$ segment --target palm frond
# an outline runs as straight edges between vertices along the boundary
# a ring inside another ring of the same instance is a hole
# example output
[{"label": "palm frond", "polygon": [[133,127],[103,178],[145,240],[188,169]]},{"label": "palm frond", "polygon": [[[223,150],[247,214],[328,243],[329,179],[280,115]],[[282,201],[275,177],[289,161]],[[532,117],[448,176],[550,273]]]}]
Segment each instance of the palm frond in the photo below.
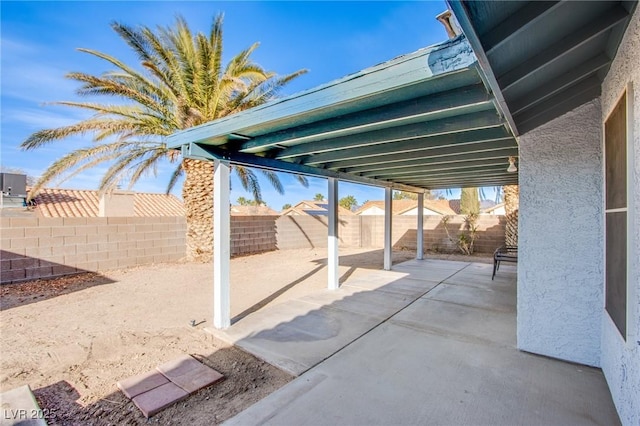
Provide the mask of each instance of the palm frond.
[{"label": "palm frond", "polygon": [[167,185],[166,194],[169,194],[174,188],[176,184],[179,179],[184,173],[184,172],[181,161],[174,170]]},{"label": "palm frond", "polygon": [[243,188],[247,191],[252,192],[254,199],[258,202],[262,202],[261,190],[258,179],[251,169],[245,167],[239,166],[235,166],[234,170],[238,177],[240,181]]},{"label": "palm frond", "polygon": [[274,188],[279,194],[284,194],[284,188],[276,172],[269,170],[261,170],[262,173],[267,179]]},{"label": "palm frond", "polygon": [[[99,75],[82,72],[69,72],[66,77],[78,84],[78,95],[100,98],[98,102],[64,101],[55,104],[92,113],[91,117],[70,125],[36,131],[21,144],[21,149],[30,150],[71,137],[91,136],[94,146],[76,150],[64,155],[47,169],[33,188],[37,190],[53,179],[66,179],[97,165],[108,163],[109,167],[102,177],[100,188],[105,191],[126,180],[132,186],[143,176],[156,171],[157,163],[165,158],[172,162],[179,160],[179,151],[168,150],[164,141],[165,137],[180,130],[197,125],[264,103],[276,96],[278,91],[292,80],[307,71],[303,70],[280,77],[257,64],[251,57],[260,44],[254,43],[223,64],[223,15],[219,14],[213,17],[209,33],[193,33],[184,18],[177,16],[172,26],[150,28],[145,26],[133,27],[113,22],[112,29],[137,57],[137,63],[127,63],[111,54],[88,48],[79,48],[80,52],[95,58],[109,66],[110,70]],[[262,201],[259,181],[253,170],[242,167],[233,167],[243,187],[252,193],[257,201]],[[284,189],[276,173],[263,170],[265,176],[278,192],[282,193]],[[184,172],[180,162],[169,179],[168,191],[172,190]],[[295,176],[306,187],[309,182],[302,176]]]}]

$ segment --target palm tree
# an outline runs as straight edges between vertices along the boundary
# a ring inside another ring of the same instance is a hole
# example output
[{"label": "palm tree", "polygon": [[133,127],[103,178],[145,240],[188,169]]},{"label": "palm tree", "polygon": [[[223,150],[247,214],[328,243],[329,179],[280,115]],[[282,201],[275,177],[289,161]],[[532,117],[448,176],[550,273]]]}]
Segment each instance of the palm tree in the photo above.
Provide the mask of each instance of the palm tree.
[{"label": "palm tree", "polygon": [[505,243],[510,246],[518,246],[518,224],[519,202],[519,185],[505,185],[503,188],[505,207],[506,224],[505,231]]},{"label": "palm tree", "polygon": [[[98,76],[77,72],[68,73],[67,77],[82,84],[77,93],[82,96],[106,97],[110,102],[61,102],[57,104],[93,112],[94,116],[69,126],[38,131],[21,144],[23,149],[30,150],[76,135],[93,134],[93,144],[65,155],[53,163],[36,183],[30,196],[34,196],[43,186],[67,173],[66,179],[84,170],[105,162],[111,164],[100,183],[100,190],[107,191],[126,181],[130,189],[144,174],[155,173],[158,162],[167,158],[177,166],[169,181],[167,193],[174,187],[180,176],[184,174],[183,194],[187,224],[187,259],[207,261],[211,259],[213,235],[213,163],[179,157],[178,151],[168,150],[164,138],[172,133],[226,116],[264,103],[274,98],[282,87],[307,71],[303,69],[283,77],[267,71],[251,60],[251,55],[258,45],[254,44],[231,58],[227,64],[223,65],[223,17],[219,15],[214,18],[208,35],[201,33],[193,34],[183,18],[178,17],[174,27],[159,27],[154,30],[144,26],[136,28],[117,23],[111,27],[138,56],[140,71],[110,55],[86,48],[79,50],[105,61],[116,69]],[[244,188],[252,192],[255,200],[262,201],[257,177],[251,169],[235,166],[234,170]],[[261,171],[278,192],[283,193],[282,185],[274,171]],[[299,180],[306,186],[306,178],[299,176]]]}]

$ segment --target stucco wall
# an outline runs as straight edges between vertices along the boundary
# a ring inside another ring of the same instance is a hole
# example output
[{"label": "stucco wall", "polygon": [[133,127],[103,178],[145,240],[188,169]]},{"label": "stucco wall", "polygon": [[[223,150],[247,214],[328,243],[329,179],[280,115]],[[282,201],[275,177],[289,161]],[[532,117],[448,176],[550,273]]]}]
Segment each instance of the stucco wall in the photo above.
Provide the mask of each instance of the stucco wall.
[{"label": "stucco wall", "polygon": [[634,90],[633,99],[634,104],[632,134],[628,155],[632,162],[632,166],[629,170],[629,178],[630,191],[628,216],[629,220],[629,251],[628,256],[629,268],[627,342],[623,340],[609,316],[605,313],[602,319],[602,357],[601,364],[619,414],[624,425],[640,425],[640,213],[638,209],[640,205],[640,12],[636,10],[602,87],[602,121],[610,113],[628,82],[632,82]]},{"label": "stucco wall", "polygon": [[603,231],[602,158],[601,137],[602,131],[600,102],[596,99],[520,137],[520,193],[517,327],[518,347],[522,350],[598,367],[600,363],[600,334],[603,299],[603,256],[602,239]]}]

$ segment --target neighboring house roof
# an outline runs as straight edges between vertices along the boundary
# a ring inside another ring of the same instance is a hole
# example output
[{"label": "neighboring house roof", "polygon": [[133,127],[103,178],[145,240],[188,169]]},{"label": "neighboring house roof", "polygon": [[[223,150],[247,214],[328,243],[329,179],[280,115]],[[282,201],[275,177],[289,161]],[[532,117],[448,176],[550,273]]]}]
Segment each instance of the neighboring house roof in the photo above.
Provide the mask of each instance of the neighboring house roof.
[{"label": "neighboring house roof", "polygon": [[231,216],[268,216],[270,215],[277,216],[281,214],[265,205],[258,206],[248,205],[250,206],[242,205],[231,205]]},{"label": "neighboring house roof", "polygon": [[[424,200],[424,207],[442,215],[451,215],[456,214],[449,206],[449,200]],[[392,215],[399,215],[411,210],[417,208],[417,200],[404,199],[402,200],[393,200],[392,205]],[[373,201],[368,201],[354,213],[360,215],[365,211],[372,208],[377,208],[384,211],[384,201],[375,200]]]},{"label": "neighboring house roof", "polygon": [[503,203],[496,204],[491,207],[487,208],[482,210],[481,213],[491,213],[495,211],[495,210],[504,209],[505,205],[504,201]]},{"label": "neighboring house roof", "polygon": [[[321,201],[316,201],[304,200],[281,212],[280,215],[301,215],[322,216],[326,216],[328,213],[328,201],[325,200]],[[338,215],[353,215],[354,213],[349,210],[342,207],[343,206],[338,206]]]},{"label": "neighboring house roof", "polygon": [[454,214],[460,214],[461,210],[461,208],[460,199],[453,199],[451,200],[447,200],[450,208],[452,210],[456,213]]},{"label": "neighboring house roof", "polygon": [[[98,191],[49,188],[43,188],[35,198],[37,214],[44,217],[99,217],[99,210],[100,196]],[[183,204],[179,199],[172,195],[152,193],[134,193],[134,209],[136,217],[184,216],[185,212]]]}]

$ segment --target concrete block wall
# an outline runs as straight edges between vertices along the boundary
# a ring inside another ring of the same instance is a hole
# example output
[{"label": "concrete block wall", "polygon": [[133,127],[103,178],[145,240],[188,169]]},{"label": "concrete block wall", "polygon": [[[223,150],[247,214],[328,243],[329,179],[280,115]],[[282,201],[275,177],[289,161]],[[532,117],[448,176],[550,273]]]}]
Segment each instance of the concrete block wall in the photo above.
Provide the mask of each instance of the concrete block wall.
[{"label": "concrete block wall", "polygon": [[277,248],[280,250],[306,248],[327,247],[327,238],[328,226],[327,217],[315,216],[282,216],[276,220]]},{"label": "concrete block wall", "polygon": [[[283,216],[276,221],[278,249],[289,249],[323,247],[327,246],[327,217],[293,216]],[[341,216],[339,228],[340,245],[347,247],[380,248],[384,246],[384,216],[380,215],[370,216]],[[481,216],[478,220],[478,234],[475,246],[477,252],[492,253],[496,248],[504,243],[505,220],[503,216]],[[439,250],[447,252],[456,250],[455,244],[448,240],[441,216],[424,216],[424,247],[428,250]],[[416,224],[417,218],[413,216],[394,216],[392,224],[392,235],[394,248],[401,249],[416,249],[417,240],[416,235]],[[448,227],[453,238],[464,228],[464,216],[452,216]]]},{"label": "concrete block wall", "polygon": [[[479,217],[476,223],[477,229],[476,239],[474,243],[474,251],[481,253],[492,253],[498,247],[504,244],[505,222],[505,216],[488,215]],[[424,216],[424,248],[430,250],[448,252],[457,250],[456,244],[449,239],[441,216]],[[416,216],[394,216],[392,223],[392,236],[394,248],[415,250],[417,247]],[[447,227],[452,238],[457,238],[458,234],[465,229],[465,223],[464,216],[451,216]],[[373,235],[377,237],[376,247],[383,247],[383,217],[380,216],[376,227],[381,226]],[[363,217],[363,228],[366,219],[374,216]]]},{"label": "concrete block wall", "polygon": [[32,279],[52,277],[87,271],[97,271],[179,260],[185,256],[185,243],[186,225],[184,217],[162,217],[158,218],[130,217],[95,218],[16,218],[2,217],[0,225],[0,284],[16,282]]},{"label": "concrete block wall", "polygon": [[276,222],[277,216],[231,216],[231,255],[234,256],[277,250],[276,231]]}]

